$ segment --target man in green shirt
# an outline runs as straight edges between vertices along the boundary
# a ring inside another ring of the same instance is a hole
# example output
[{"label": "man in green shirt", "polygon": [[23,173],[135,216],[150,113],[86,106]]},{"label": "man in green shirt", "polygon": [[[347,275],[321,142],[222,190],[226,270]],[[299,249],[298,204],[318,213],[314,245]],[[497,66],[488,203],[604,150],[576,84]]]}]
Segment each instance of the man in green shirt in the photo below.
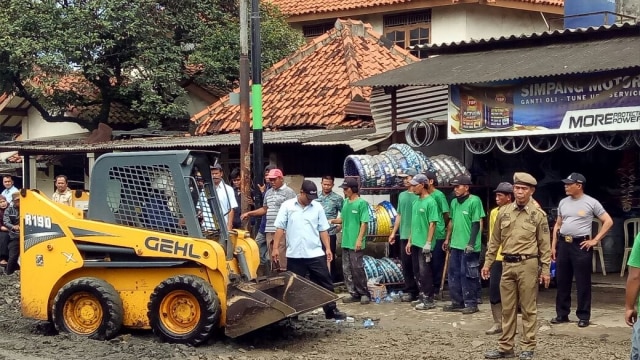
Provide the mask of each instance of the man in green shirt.
[{"label": "man in green shirt", "polygon": [[370,218],[369,213],[369,204],[359,196],[359,187],[357,179],[353,178],[346,178],[341,186],[344,191],[345,199],[340,213],[342,218],[330,220],[330,224],[342,224],[342,242],[341,246],[343,250],[342,261],[344,280],[351,297],[343,299],[344,303],[359,302],[363,305],[370,303],[366,274],[364,269],[363,254],[363,250],[365,247],[365,235]]},{"label": "man in green shirt", "polygon": [[415,310],[429,310],[435,308],[434,292],[432,268],[432,252],[436,244],[435,239],[438,235],[444,237],[445,230],[444,223],[441,219],[437,204],[433,197],[428,194],[429,179],[423,174],[418,174],[409,182],[413,187],[413,191],[419,197],[414,202],[412,208],[412,217],[410,237],[405,249],[406,253],[411,256],[413,266],[420,292],[420,303],[415,305]]},{"label": "man in green shirt", "polygon": [[456,198],[451,201],[451,218],[447,228],[447,234],[443,245],[445,249],[450,248],[450,256],[448,272],[449,287],[452,304],[445,306],[443,311],[460,312],[464,314],[472,314],[478,311],[479,285],[479,260],[481,247],[480,232],[480,221],[486,216],[481,201],[477,196],[469,194],[469,187],[472,183],[470,176],[460,175],[451,180]]},{"label": "man in green shirt", "polygon": [[638,298],[640,291],[640,232],[634,240],[633,247],[627,264],[629,268],[629,271],[626,285],[625,302],[625,320],[626,324],[633,327],[631,342],[631,349],[630,360],[640,360],[640,323],[637,319],[637,308],[640,307],[640,302]]},{"label": "man in green shirt", "polygon": [[412,217],[411,215],[412,205],[418,197],[412,190],[411,180],[418,172],[413,168],[407,168],[403,173],[397,175],[403,179],[403,183],[408,189],[400,193],[398,197],[397,216],[396,216],[393,229],[389,237],[389,244],[392,245],[395,243],[396,235],[399,228],[400,238],[400,255],[404,280],[403,294],[401,298],[402,302],[412,302],[418,298],[418,287],[415,278],[418,273],[414,274],[412,260],[412,256],[403,251],[407,247],[408,239],[410,234]]},{"label": "man in green shirt", "polygon": [[[438,295],[442,280],[446,255],[443,246],[446,234],[446,230],[440,234],[436,234],[435,243],[436,244],[432,255],[432,259],[433,279],[435,295]],[[436,188],[437,182],[437,176],[435,172],[427,171],[425,174],[429,180],[428,193],[435,201],[438,206],[439,215],[444,225],[445,229],[449,221],[449,204],[445,195],[443,192]]]}]

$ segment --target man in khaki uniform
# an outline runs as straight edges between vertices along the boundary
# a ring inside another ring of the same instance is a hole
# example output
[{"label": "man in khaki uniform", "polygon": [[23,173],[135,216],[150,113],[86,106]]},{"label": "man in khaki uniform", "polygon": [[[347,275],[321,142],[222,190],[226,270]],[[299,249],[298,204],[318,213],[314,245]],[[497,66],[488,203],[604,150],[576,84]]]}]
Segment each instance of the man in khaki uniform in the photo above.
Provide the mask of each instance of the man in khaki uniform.
[{"label": "man in khaki uniform", "polygon": [[[529,173],[514,173],[514,184],[513,188],[515,203],[507,205],[500,209],[494,227],[493,233],[489,242],[482,274],[483,279],[488,279],[491,266],[495,259],[499,247],[502,246],[503,262],[503,271],[501,279],[500,292],[503,306],[502,319],[503,332],[499,340],[499,348],[485,353],[485,358],[490,359],[511,358],[515,357],[514,342],[516,332],[518,299],[520,303],[524,330],[521,341],[521,351],[519,359],[524,360],[532,359],[536,345],[537,303],[538,280],[547,288],[550,281],[550,234],[546,214],[535,203],[531,197],[538,182]],[[542,268],[541,274],[537,273],[539,264]]]}]

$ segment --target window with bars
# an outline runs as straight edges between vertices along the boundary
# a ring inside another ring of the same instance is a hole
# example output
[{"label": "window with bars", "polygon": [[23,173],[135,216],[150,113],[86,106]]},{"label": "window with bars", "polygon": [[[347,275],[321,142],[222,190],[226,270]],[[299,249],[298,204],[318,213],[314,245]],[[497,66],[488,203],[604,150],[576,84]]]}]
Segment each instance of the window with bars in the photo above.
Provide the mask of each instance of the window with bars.
[{"label": "window with bars", "polygon": [[327,22],[325,23],[310,25],[303,26],[303,33],[304,37],[308,39],[316,37],[321,35],[329,31],[334,28],[336,22]]},{"label": "window with bars", "polygon": [[[384,36],[398,46],[408,50],[410,47],[421,44],[426,44],[430,43],[431,14],[431,10],[427,10],[418,12],[389,15],[384,17]],[[412,50],[411,53],[419,58],[423,58],[427,56],[426,51]]]},{"label": "window with bars", "polygon": [[114,214],[117,223],[125,225],[173,234],[186,235],[187,230],[183,223],[184,216],[176,196],[174,180],[168,166],[160,165],[158,166],[130,166],[114,167],[110,169],[106,196],[109,207]]}]

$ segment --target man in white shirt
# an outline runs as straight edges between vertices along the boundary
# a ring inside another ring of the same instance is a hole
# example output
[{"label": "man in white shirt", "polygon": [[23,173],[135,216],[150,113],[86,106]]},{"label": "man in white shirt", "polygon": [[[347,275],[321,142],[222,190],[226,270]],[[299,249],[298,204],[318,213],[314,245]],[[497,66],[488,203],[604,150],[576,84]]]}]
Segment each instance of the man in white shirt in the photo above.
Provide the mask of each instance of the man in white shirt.
[{"label": "man in white shirt", "polygon": [[234,189],[230,186],[224,183],[223,178],[224,173],[220,164],[215,164],[211,169],[211,174],[213,181],[213,186],[216,192],[225,221],[228,230],[232,230],[233,228],[234,209],[238,206],[235,196]]},{"label": "man in white shirt", "polygon": [[[274,263],[281,263],[279,247],[282,241],[286,242],[287,270],[292,272],[299,276],[304,277],[308,274],[311,281],[333,293],[334,287],[326,262],[333,260],[328,232],[329,226],[322,204],[316,201],[318,194],[316,185],[311,181],[305,180],[297,197],[284,201],[279,208],[274,224],[276,230],[274,236],[274,242],[271,255]],[[346,314],[338,310],[335,301],[323,306],[326,319],[335,319],[342,320],[346,319]]]},{"label": "man in white shirt", "polygon": [[14,186],[14,182],[11,175],[3,175],[3,177],[2,177],[4,189],[1,194],[2,195],[6,198],[9,203],[9,206],[13,205],[12,196],[13,193],[17,193],[19,190]]}]

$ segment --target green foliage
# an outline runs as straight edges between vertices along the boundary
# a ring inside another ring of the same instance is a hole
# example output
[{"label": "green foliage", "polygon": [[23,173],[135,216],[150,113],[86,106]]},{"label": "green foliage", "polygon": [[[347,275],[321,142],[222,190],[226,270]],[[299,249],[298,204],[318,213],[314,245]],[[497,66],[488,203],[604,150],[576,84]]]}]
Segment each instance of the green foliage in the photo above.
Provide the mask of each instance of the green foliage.
[{"label": "green foliage", "polygon": [[[106,122],[115,102],[129,108],[142,119],[156,123],[161,119],[186,117],[187,98],[180,83],[194,73],[192,64],[203,70],[196,73],[195,80],[201,84],[227,90],[238,77],[239,37],[238,6],[237,1],[227,0],[4,0],[0,10],[0,24],[3,30],[0,34],[0,91],[9,91],[30,101],[47,121],[73,121],[89,129],[95,129],[98,123]],[[274,8],[263,6],[263,69],[267,68],[296,49],[303,41],[301,35],[289,27],[281,14]],[[95,109],[80,116],[68,110],[88,108]]]}]

